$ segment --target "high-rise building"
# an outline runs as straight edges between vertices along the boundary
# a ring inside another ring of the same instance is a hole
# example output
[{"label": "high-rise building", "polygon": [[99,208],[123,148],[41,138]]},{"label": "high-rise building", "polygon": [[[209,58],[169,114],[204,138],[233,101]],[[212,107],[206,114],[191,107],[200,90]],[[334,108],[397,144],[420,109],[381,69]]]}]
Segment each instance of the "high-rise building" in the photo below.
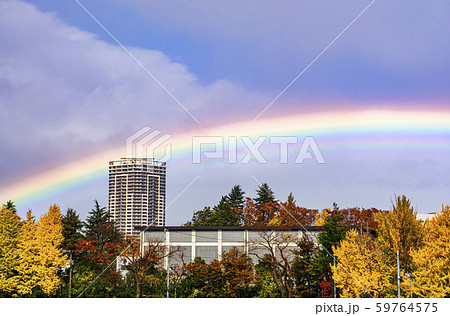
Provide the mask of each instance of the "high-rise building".
[{"label": "high-rise building", "polygon": [[165,204],[166,182],[166,162],[155,161],[153,158],[123,158],[120,160],[109,162],[109,193],[108,206],[111,220],[115,222],[120,232],[129,235],[137,236],[140,232],[134,229],[135,226],[165,226]]}]

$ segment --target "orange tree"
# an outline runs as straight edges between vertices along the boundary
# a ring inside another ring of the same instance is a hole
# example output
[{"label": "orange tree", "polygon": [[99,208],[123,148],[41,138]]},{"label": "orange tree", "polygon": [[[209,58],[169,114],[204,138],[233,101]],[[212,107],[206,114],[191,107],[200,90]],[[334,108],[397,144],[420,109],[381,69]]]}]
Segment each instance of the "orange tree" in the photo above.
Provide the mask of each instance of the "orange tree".
[{"label": "orange tree", "polygon": [[201,258],[197,258],[187,266],[187,278],[189,278],[191,290],[190,297],[232,297],[236,298],[253,297],[256,293],[258,287],[259,281],[251,259],[244,253],[233,247],[227,252],[222,253],[221,258],[213,260],[210,264],[206,264]]}]

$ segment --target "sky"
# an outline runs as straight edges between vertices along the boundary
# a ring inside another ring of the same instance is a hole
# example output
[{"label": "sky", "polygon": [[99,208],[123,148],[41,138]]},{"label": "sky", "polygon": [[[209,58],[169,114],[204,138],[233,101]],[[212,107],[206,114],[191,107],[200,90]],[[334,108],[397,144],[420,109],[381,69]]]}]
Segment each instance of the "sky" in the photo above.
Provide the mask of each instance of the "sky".
[{"label": "sky", "polygon": [[[126,156],[126,139],[146,126],[172,136],[154,155],[161,158],[166,144],[171,144],[171,157],[167,162],[166,225],[179,225],[190,219],[194,210],[214,205],[236,184],[241,184],[248,197],[254,197],[259,183],[267,182],[282,202],[292,191],[299,205],[319,209],[330,207],[335,201],[341,208],[358,206],[389,209],[396,195],[405,194],[419,213],[436,212],[449,203],[450,99],[450,3],[446,1],[405,0],[347,1],[174,1],[114,0],[28,1],[0,0],[0,188],[0,204],[13,199],[21,216],[29,209],[38,217],[53,203],[59,204],[64,212],[69,207],[76,209],[84,219],[97,198],[101,205],[107,206],[108,162]],[[200,163],[193,163],[193,139],[211,137],[220,135],[224,150],[223,158],[208,158],[203,154],[217,147],[204,145]],[[306,148],[311,157],[295,164],[306,137],[312,137],[326,163],[319,163],[312,148]],[[281,145],[269,142],[279,136],[289,137],[287,163],[281,163]],[[246,145],[257,141],[266,163],[260,163]],[[229,160],[234,138],[238,145],[236,164]],[[247,164],[242,161],[248,153],[251,159]]]}]

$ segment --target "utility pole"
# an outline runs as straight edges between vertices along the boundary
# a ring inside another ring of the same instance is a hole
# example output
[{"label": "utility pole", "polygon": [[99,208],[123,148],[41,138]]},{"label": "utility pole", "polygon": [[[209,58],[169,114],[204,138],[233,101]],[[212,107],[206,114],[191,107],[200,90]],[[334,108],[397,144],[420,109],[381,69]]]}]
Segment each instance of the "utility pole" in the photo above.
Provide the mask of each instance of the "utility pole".
[{"label": "utility pole", "polygon": [[397,249],[397,272],[398,288],[398,298],[401,298],[401,292],[400,285],[401,281],[400,268],[399,251]]}]

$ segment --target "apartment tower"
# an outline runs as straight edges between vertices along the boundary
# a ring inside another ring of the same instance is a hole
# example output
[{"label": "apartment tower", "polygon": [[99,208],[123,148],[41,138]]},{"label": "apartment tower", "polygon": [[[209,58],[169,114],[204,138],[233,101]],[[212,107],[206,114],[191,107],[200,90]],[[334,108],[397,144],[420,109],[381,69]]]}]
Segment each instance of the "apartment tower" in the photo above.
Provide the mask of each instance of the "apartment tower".
[{"label": "apartment tower", "polygon": [[111,220],[115,222],[118,229],[124,234],[138,236],[140,232],[134,227],[161,226],[165,226],[165,204],[166,182],[166,162],[155,161],[153,158],[123,158],[120,160],[109,162],[109,192],[108,207],[110,214]]}]

